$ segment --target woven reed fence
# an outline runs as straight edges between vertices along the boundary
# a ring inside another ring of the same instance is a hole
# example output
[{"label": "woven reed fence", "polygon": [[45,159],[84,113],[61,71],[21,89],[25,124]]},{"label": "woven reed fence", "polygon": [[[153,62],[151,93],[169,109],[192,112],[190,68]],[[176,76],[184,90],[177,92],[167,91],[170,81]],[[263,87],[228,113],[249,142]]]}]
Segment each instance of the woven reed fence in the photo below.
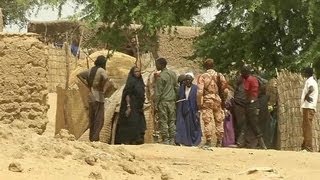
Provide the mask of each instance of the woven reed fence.
[{"label": "woven reed fence", "polygon": [[[70,72],[72,72],[76,67],[78,63],[78,61],[70,52],[70,47],[68,43],[64,43],[62,48],[48,47],[48,53],[49,57],[48,62],[48,88],[49,92],[56,92],[58,86],[61,87],[66,88],[66,86],[68,86],[70,79],[69,81]],[[84,61],[84,58],[79,60]]]},{"label": "woven reed fence", "polygon": [[65,87],[66,81],[66,70],[67,72],[66,63],[66,56],[67,56],[64,50],[62,49],[56,49],[50,48],[48,51],[49,55],[48,66],[48,86],[49,92],[55,92],[57,86]]},{"label": "woven reed fence", "polygon": [[[289,71],[283,71],[278,74],[276,81],[278,97],[278,122],[279,140],[278,144],[280,150],[301,150],[301,145],[303,140],[302,133],[302,113],[300,109],[300,101],[301,95],[305,80],[300,75],[288,72]],[[319,127],[320,113],[320,105],[318,100],[317,112],[313,122],[313,140],[314,150],[319,151],[319,135],[320,131]]]},{"label": "woven reed fence", "polygon": [[56,91],[57,93],[57,104],[56,117],[55,130],[55,134],[59,133],[61,129],[66,129],[78,139],[87,129],[89,125],[88,116],[88,103],[87,98],[88,90],[84,85],[79,83],[79,89],[71,88],[73,89],[67,90],[62,87],[58,86]]},{"label": "woven reed fence", "polygon": [[[76,139],[87,141],[89,140],[89,132],[88,128],[89,124],[88,111],[89,108],[88,99],[89,90],[84,84],[77,80],[77,86],[67,89],[67,90],[61,87],[57,87],[57,106],[56,119],[55,134],[59,133],[61,129],[67,129],[70,133],[74,135]],[[104,127],[100,134],[100,141],[109,143],[111,138],[112,118],[114,112],[117,106],[118,102],[117,96],[121,96],[120,89],[115,92],[113,87],[109,89],[109,93],[113,95],[109,98],[105,104],[105,116]]]}]

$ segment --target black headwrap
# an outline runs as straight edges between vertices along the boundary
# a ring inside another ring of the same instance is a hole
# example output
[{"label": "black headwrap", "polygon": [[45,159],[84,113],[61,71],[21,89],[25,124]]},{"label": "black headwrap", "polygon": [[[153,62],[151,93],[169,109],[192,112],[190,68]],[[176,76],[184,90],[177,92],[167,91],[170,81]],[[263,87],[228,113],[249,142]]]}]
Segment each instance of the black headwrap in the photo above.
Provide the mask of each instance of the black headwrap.
[{"label": "black headwrap", "polygon": [[136,77],[134,76],[134,72],[137,67],[135,66],[133,66],[130,70],[128,74],[127,81],[128,84],[128,80],[134,78],[139,80],[143,82],[143,80],[142,76],[138,77]]},{"label": "black headwrap", "polygon": [[145,85],[142,76],[138,77],[135,77],[134,74],[136,67],[132,67],[130,71],[129,72],[125,87],[123,91],[122,98],[122,102],[125,103],[125,98],[128,94],[130,96],[131,100],[131,106],[134,100],[135,101],[134,104],[138,109],[142,108],[144,103],[145,97]]},{"label": "black headwrap", "polygon": [[88,80],[88,84],[90,88],[91,88],[93,84],[94,78],[99,67],[100,68],[106,69],[106,64],[107,60],[106,60],[105,56],[101,56],[103,55],[99,56],[98,56],[95,62],[94,61],[95,66],[91,68],[90,74]]}]

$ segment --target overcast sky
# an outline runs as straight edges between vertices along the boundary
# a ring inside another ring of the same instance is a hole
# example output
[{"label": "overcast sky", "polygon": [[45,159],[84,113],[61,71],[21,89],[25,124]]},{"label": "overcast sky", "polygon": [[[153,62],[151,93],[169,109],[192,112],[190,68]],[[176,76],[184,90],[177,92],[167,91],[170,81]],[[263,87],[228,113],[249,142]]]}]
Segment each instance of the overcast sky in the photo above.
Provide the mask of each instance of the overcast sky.
[{"label": "overcast sky", "polygon": [[[57,10],[53,10],[50,8],[42,8],[39,12],[38,14],[33,13],[28,19],[32,21],[48,21],[57,20],[58,18],[58,12]],[[62,17],[59,19],[64,19],[69,16],[73,15],[75,12],[75,4],[72,3],[72,1],[68,1],[63,7],[62,12]],[[207,8],[200,11],[200,15],[202,16],[205,21],[205,22],[209,22],[214,19],[214,17],[217,12],[218,11],[214,8]],[[20,30],[19,29],[17,26],[7,26],[5,29],[6,32],[26,32],[26,28],[24,28]]]}]

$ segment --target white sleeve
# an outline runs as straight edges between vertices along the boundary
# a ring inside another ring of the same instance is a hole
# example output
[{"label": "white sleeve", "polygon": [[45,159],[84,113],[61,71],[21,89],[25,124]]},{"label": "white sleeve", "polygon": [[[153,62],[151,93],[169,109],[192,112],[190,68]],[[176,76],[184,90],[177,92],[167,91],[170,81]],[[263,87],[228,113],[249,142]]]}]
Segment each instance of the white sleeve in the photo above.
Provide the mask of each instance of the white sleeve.
[{"label": "white sleeve", "polygon": [[306,90],[308,93],[309,88],[313,86],[313,81],[308,80],[306,83]]}]

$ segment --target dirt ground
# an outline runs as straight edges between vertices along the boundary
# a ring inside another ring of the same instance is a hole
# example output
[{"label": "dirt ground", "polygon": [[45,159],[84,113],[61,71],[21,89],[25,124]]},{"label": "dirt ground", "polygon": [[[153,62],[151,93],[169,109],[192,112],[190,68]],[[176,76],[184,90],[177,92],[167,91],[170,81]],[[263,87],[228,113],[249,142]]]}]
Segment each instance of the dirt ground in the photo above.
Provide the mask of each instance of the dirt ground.
[{"label": "dirt ground", "polygon": [[[320,175],[320,154],[318,153],[265,150],[234,149],[224,148],[203,149],[195,147],[182,147],[154,144],[147,144],[139,146],[114,146],[101,143],[94,143],[73,141],[72,137],[66,133],[57,138],[53,138],[55,111],[55,94],[50,94],[49,101],[51,106],[49,112],[49,123],[46,132],[41,136],[34,133],[30,130],[15,126],[4,124],[0,124],[0,179],[20,180],[21,179],[28,180],[45,179],[49,180],[62,179],[70,180],[91,179],[153,179],[157,180],[180,179],[188,180],[213,179],[227,180],[250,179],[254,180],[259,179],[288,179],[293,180],[308,179],[317,179]],[[13,168],[8,168],[11,163]]]}]

